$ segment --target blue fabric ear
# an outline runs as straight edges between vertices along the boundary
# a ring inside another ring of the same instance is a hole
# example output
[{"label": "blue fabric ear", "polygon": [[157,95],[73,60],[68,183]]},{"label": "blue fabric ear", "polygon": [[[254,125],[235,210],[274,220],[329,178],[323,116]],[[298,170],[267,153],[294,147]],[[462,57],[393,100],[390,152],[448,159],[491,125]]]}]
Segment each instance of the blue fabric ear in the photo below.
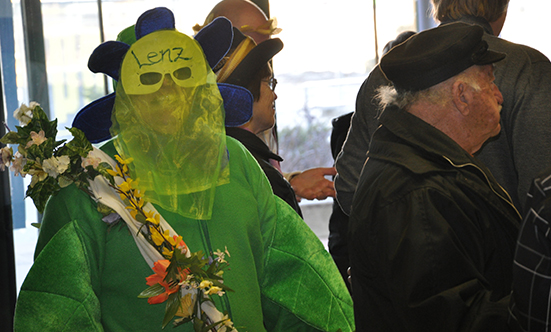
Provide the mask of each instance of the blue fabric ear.
[{"label": "blue fabric ear", "polygon": [[124,43],[115,41],[108,41],[99,45],[93,52],[89,59],[88,67],[92,72],[96,73],[100,72],[105,74],[118,81],[119,77],[120,66],[124,57],[130,46]]},{"label": "blue fabric ear", "polygon": [[195,37],[201,46],[208,62],[211,68],[214,68],[229,50],[232,44],[233,36],[233,30],[231,22],[226,17],[218,17],[198,32]]},{"label": "blue fabric ear", "polygon": [[159,7],[152,9],[145,12],[139,17],[135,26],[136,39],[138,40],[144,36],[150,33],[158,30],[169,29],[175,29],[175,19],[173,13],[168,8],[162,7]]},{"label": "blue fabric ear", "polygon": [[225,127],[236,127],[244,124],[249,121],[252,116],[254,99],[252,93],[247,89],[240,86],[224,83],[218,83],[218,87],[224,102],[225,116]]},{"label": "blue fabric ear", "polygon": [[94,101],[87,105],[78,112],[73,121],[72,126],[83,131],[88,140],[92,143],[98,143],[108,139],[111,137],[110,128],[112,124],[111,119],[112,110],[114,105],[115,97],[115,93],[112,93]]}]

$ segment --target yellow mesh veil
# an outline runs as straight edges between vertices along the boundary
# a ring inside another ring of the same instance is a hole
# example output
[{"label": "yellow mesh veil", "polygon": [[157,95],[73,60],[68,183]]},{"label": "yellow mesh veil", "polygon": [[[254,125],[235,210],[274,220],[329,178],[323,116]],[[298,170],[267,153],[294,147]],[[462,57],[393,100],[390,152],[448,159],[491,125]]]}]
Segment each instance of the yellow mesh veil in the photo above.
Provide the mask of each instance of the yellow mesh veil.
[{"label": "yellow mesh veil", "polygon": [[133,158],[130,168],[131,175],[139,180],[139,188],[145,191],[145,198],[165,209],[193,219],[211,219],[215,187],[229,182],[229,171],[225,137],[223,100],[216,84],[216,78],[205,59],[202,49],[195,40],[174,30],[160,30],[142,37],[131,46],[122,63],[120,81],[116,93],[111,132],[116,138],[114,143],[119,154],[124,158]]}]

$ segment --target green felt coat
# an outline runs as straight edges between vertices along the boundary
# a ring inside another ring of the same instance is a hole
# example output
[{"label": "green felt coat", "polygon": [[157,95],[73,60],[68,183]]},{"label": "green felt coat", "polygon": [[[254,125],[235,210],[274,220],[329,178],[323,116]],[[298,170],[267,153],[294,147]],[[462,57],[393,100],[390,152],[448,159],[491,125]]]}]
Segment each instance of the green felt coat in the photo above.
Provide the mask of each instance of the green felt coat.
[{"label": "green felt coat", "polygon": [[[268,181],[255,160],[240,143],[228,137],[227,144],[230,157],[230,183],[217,187],[215,204],[211,220],[205,221],[189,219],[156,207],[163,216],[182,237],[192,251],[210,252],[227,248],[231,255],[227,260],[231,269],[224,274],[226,284],[236,291],[216,300],[217,309],[230,311],[235,327],[240,331],[338,331],[350,331],[354,329],[351,298],[331,258],[315,235],[288,205],[272,194]],[[22,286],[16,308],[15,331],[160,331],[166,304],[149,305],[147,300],[136,297],[146,288],[145,278],[153,273],[141,255],[124,222],[111,227],[102,221],[94,200],[74,186],[69,186],[50,199],[46,208],[36,251],[35,262]],[[192,324],[184,324],[175,331],[193,331]],[[110,155],[116,153],[111,143],[103,148]]]}]

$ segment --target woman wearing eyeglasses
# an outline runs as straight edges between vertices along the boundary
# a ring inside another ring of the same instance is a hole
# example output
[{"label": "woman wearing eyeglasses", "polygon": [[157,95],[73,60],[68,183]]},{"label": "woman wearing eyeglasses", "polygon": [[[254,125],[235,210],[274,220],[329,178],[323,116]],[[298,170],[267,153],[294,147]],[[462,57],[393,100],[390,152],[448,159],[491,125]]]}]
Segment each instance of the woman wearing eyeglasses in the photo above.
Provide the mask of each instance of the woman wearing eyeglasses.
[{"label": "woman wearing eyeglasses", "polygon": [[[228,54],[215,69],[218,82],[234,85],[247,89],[252,96],[252,116],[248,122],[232,127],[226,126],[226,134],[236,139],[243,144],[256,159],[266,175],[272,187],[274,194],[281,198],[285,201],[302,216],[293,188],[281,173],[278,163],[284,160],[280,156],[272,152],[266,144],[256,135],[275,126],[275,107],[274,103],[277,98],[275,91],[277,80],[273,77],[273,73],[269,62],[283,47],[281,40],[277,38],[267,40],[257,45],[251,38],[242,34],[238,29],[234,28],[234,39],[232,47]],[[245,100],[235,100],[234,104],[225,100],[225,105],[231,104],[236,105],[233,109],[226,107],[226,117],[231,116],[231,112],[245,112],[247,107],[251,107]]]}]

